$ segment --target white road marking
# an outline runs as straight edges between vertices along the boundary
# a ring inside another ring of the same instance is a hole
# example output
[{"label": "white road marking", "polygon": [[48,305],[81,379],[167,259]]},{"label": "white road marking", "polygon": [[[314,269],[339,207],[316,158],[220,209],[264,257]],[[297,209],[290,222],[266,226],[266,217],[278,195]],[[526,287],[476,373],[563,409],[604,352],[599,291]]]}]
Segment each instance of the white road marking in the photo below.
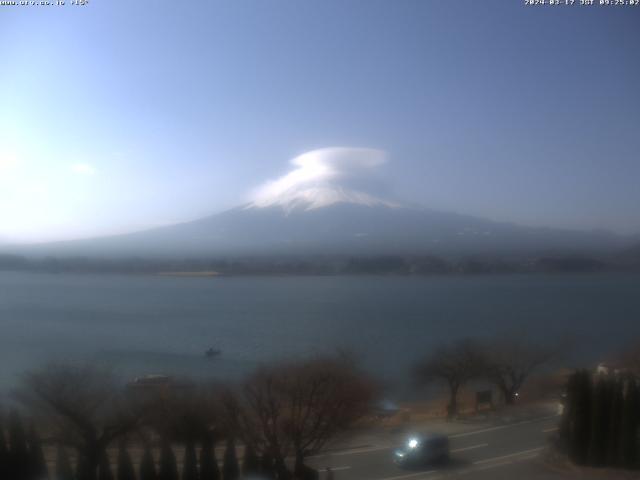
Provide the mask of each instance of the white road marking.
[{"label": "white road marking", "polygon": [[471,450],[479,448],[487,447],[490,444],[486,443],[484,443],[482,444],[474,445],[472,446],[455,449],[451,450],[451,453],[463,452],[464,451]]},{"label": "white road marking", "polygon": [[551,419],[557,417],[557,414],[552,416],[544,417],[538,419],[528,420],[523,421],[510,424],[493,427],[491,427],[484,429],[450,435],[449,438],[459,438],[487,432],[495,431],[503,429],[522,425],[536,422],[540,422]]},{"label": "white road marking", "polygon": [[[336,471],[347,470],[353,468],[350,466],[340,466],[338,467],[330,467],[332,471]],[[317,471],[321,472],[325,472],[327,471],[326,467],[325,469],[320,469]]]},{"label": "white road marking", "polygon": [[436,472],[436,470],[429,470],[431,471],[426,471],[418,472],[410,474],[403,475],[391,477],[386,477],[378,480],[399,480],[403,479],[410,478],[422,475],[428,475]]},{"label": "white road marking", "polygon": [[555,427],[544,429],[541,431],[544,433],[548,433],[553,432],[558,430],[558,428],[557,426]]},{"label": "white road marking", "polygon": [[[337,452],[329,454],[326,454],[310,457],[307,458],[318,458],[328,456],[339,456],[355,454],[366,453],[377,451],[392,449],[392,446],[382,446],[378,447],[374,447],[358,449]],[[467,447],[454,450],[452,450],[452,453],[488,446],[488,444],[480,444],[471,447]]]},{"label": "white road marking", "polygon": [[538,452],[533,454],[530,454],[509,460],[500,461],[500,462],[489,463],[482,465],[477,466],[462,470],[457,473],[459,475],[466,475],[475,473],[486,470],[512,465],[517,462],[532,459],[538,456]]},{"label": "white road marking", "polygon": [[390,449],[394,447],[390,446],[381,446],[379,447],[374,447],[357,449],[347,450],[335,452],[319,455],[307,457],[308,458],[316,458],[332,456],[339,456],[364,453]]},{"label": "white road marking", "polygon": [[473,462],[474,465],[480,465],[485,464],[491,462],[498,462],[510,458],[527,454],[530,454],[541,451],[544,447],[538,447],[536,448],[530,449],[501,456],[480,460]]},{"label": "white road marking", "polygon": [[464,473],[471,473],[486,470],[503,466],[511,465],[514,463],[511,461],[501,461],[503,462],[492,463],[480,466],[469,470]]}]

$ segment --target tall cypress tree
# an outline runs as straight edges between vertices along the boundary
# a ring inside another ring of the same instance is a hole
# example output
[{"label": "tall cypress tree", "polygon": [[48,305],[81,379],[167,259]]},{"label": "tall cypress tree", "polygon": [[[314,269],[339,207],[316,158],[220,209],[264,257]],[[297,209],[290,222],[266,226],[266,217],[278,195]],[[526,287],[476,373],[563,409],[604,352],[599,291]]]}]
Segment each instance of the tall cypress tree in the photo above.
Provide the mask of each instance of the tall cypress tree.
[{"label": "tall cypress tree", "polygon": [[198,480],[198,476],[197,459],[195,448],[193,441],[189,440],[186,443],[183,464],[183,471],[182,480]]},{"label": "tall cypress tree", "polygon": [[586,370],[582,370],[575,373],[576,376],[572,399],[573,419],[569,440],[569,455],[572,461],[583,466],[588,463],[588,452],[590,441],[591,399],[592,390],[591,375]]},{"label": "tall cypress tree", "polygon": [[142,456],[139,468],[139,480],[157,480],[157,476],[156,472],[155,463],[152,452],[149,446],[150,445],[146,445]]},{"label": "tall cypress tree", "polygon": [[278,456],[275,461],[275,471],[277,475],[278,480],[289,480],[293,479],[293,473],[289,471],[282,457]]},{"label": "tall cypress tree", "polygon": [[618,379],[613,379],[610,386],[611,390],[610,394],[611,398],[608,432],[607,436],[606,459],[607,466],[617,466],[620,462],[619,448],[620,440],[620,433],[622,422],[622,415],[624,399],[623,388],[623,382]]},{"label": "tall cypress tree", "polygon": [[158,478],[160,480],[179,480],[176,458],[169,442],[167,440],[163,441],[161,449],[160,466]]},{"label": "tall cypress tree", "polygon": [[200,476],[201,480],[220,480],[221,477],[215,453],[214,444],[209,436],[206,436],[203,441],[202,448],[200,452]]},{"label": "tall cypress tree", "polygon": [[276,473],[273,456],[270,453],[268,449],[265,449],[261,458],[260,467],[262,475],[268,480],[272,480],[276,479]]},{"label": "tall cypress tree", "polygon": [[117,473],[117,480],[136,480],[135,472],[131,458],[124,442],[120,442],[118,454]]},{"label": "tall cypress tree", "polygon": [[9,432],[9,442],[10,446],[9,453],[9,477],[13,480],[28,480],[29,476],[29,455],[27,446],[26,437],[21,418],[18,411],[14,410],[10,413],[8,422]]},{"label": "tall cypress tree", "polygon": [[33,480],[45,480],[49,478],[48,471],[39,435],[33,424],[30,427],[27,441],[29,457],[29,478]]},{"label": "tall cypress tree", "polygon": [[99,463],[98,468],[98,480],[115,480],[111,469],[110,460],[106,451],[106,449],[103,449],[100,455]]},{"label": "tall cypress tree", "polygon": [[632,431],[632,435],[633,445],[632,449],[633,455],[631,461],[632,467],[636,469],[640,468],[640,452],[639,448],[640,424],[640,377],[635,376],[633,380],[632,399],[630,399],[630,404],[629,408],[634,412],[634,427]]},{"label": "tall cypress tree", "polygon": [[74,478],[73,472],[70,461],[68,455],[66,451],[60,444],[57,448],[56,457],[55,476],[55,480],[73,480]]},{"label": "tall cypress tree", "polygon": [[2,421],[2,417],[0,417],[0,478],[9,478],[9,454],[7,446],[5,439],[4,431],[4,427]]},{"label": "tall cypress tree", "polygon": [[94,480],[96,477],[95,472],[91,472],[89,464],[85,457],[81,452],[77,452],[76,472],[75,476],[77,480]]},{"label": "tall cypress tree", "polygon": [[623,405],[620,444],[620,465],[626,468],[636,468],[638,460],[638,444],[637,440],[639,419],[638,410],[639,395],[635,378],[628,378],[626,382],[626,391]]},{"label": "tall cypress tree", "polygon": [[593,400],[591,403],[591,423],[590,427],[591,433],[588,456],[590,465],[595,466],[604,466],[606,459],[606,453],[608,429],[611,406],[610,401],[609,383],[607,377],[601,376],[596,380],[593,393]]},{"label": "tall cypress tree", "polygon": [[240,478],[240,474],[236,451],[235,447],[235,443],[233,439],[228,439],[224,455],[223,464],[223,480],[237,480]]},{"label": "tall cypress tree", "polygon": [[242,471],[244,476],[247,477],[253,475],[258,475],[260,472],[260,461],[253,446],[251,444],[247,444],[245,448]]}]

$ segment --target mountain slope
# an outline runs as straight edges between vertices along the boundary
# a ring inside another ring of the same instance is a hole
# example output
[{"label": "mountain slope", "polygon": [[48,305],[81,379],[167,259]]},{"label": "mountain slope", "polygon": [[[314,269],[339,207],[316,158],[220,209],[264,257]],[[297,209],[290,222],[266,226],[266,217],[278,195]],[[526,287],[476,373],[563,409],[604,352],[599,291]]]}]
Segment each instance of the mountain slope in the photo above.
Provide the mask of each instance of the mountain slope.
[{"label": "mountain slope", "polygon": [[296,197],[269,205],[248,204],[195,221],[124,235],[30,247],[30,252],[49,255],[124,256],[201,256],[283,254],[307,255],[378,254],[493,255],[527,255],[606,252],[624,246],[624,239],[605,232],[585,232],[525,227],[456,214],[404,206],[351,192],[325,191],[312,196]]}]

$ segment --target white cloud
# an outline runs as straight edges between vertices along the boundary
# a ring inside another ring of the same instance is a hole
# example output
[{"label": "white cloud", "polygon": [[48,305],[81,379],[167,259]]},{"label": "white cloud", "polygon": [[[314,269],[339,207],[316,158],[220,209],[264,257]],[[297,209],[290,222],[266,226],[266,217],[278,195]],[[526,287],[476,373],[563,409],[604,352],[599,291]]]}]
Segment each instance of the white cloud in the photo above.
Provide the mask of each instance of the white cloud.
[{"label": "white cloud", "polygon": [[93,175],[97,172],[96,171],[94,167],[88,164],[84,163],[77,163],[73,165],[72,165],[71,169],[74,173],[82,175]]},{"label": "white cloud", "polygon": [[320,187],[329,185],[347,187],[355,183],[361,189],[365,180],[373,175],[378,167],[387,162],[387,156],[384,151],[368,148],[330,147],[311,151],[296,157],[290,162],[294,167],[291,171],[279,178],[264,184],[253,192],[252,200],[259,204],[268,204],[274,199],[293,191],[305,188]]}]

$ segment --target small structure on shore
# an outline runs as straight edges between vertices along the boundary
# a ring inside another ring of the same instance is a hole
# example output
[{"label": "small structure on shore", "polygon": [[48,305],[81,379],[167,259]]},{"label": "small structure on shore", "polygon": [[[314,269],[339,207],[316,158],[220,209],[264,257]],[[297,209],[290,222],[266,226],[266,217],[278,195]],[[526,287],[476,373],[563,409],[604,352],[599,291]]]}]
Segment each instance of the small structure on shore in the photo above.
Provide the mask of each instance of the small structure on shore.
[{"label": "small structure on shore", "polygon": [[159,394],[162,396],[167,395],[173,391],[193,389],[195,385],[189,379],[177,379],[171,376],[163,374],[150,374],[137,377],[125,385],[129,392],[138,395],[155,395]]}]

